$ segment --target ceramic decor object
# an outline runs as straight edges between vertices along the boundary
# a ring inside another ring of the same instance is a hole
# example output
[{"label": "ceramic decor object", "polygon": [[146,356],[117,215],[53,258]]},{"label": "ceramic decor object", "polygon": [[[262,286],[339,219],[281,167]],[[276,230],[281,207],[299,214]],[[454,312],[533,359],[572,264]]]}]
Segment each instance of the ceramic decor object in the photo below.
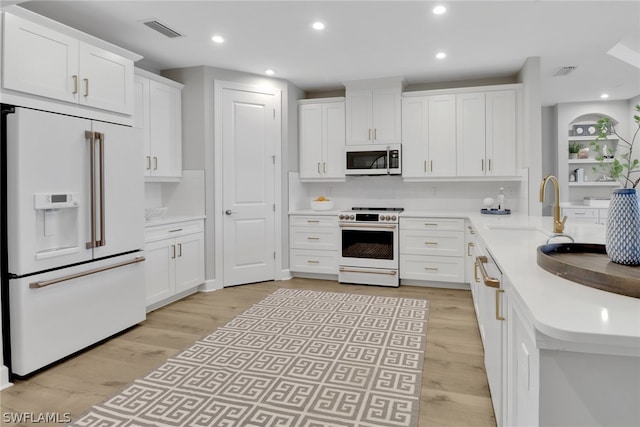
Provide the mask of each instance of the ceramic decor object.
[{"label": "ceramic decor object", "polygon": [[613,189],[606,229],[606,252],[613,262],[625,265],[640,265],[640,200],[636,189],[621,188],[623,189]]}]

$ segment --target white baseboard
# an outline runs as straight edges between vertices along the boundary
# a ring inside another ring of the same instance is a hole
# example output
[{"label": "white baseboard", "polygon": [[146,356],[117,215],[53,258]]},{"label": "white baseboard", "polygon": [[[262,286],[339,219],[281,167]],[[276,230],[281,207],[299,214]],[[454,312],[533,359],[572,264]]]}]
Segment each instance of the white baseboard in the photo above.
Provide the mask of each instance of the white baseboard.
[{"label": "white baseboard", "polygon": [[3,366],[0,367],[0,390],[2,390],[10,387],[14,384],[9,382],[9,372],[7,367],[3,365]]},{"label": "white baseboard", "polygon": [[198,290],[201,292],[211,292],[223,289],[222,282],[219,280],[212,279],[214,280],[207,280],[201,285],[200,286]]},{"label": "white baseboard", "polygon": [[470,286],[469,283],[448,282],[432,281],[425,281],[405,279],[401,279],[400,283],[401,285],[421,287],[440,288],[451,289],[470,290]]},{"label": "white baseboard", "polygon": [[284,269],[280,271],[279,277],[276,278],[276,280],[289,280],[293,278],[289,269]]}]

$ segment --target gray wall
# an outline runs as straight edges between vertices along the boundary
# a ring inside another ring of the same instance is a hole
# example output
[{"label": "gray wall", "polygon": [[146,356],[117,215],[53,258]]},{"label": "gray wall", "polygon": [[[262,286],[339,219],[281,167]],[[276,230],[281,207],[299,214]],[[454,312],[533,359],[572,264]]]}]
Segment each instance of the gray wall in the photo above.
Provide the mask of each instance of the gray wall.
[{"label": "gray wall", "polygon": [[183,92],[183,169],[205,169],[205,210],[207,217],[205,224],[205,258],[207,289],[221,288],[222,271],[217,271],[216,266],[220,265],[216,260],[216,239],[222,239],[214,233],[215,228],[216,208],[214,201],[214,192],[217,187],[215,182],[214,159],[214,85],[215,81],[232,82],[252,86],[269,86],[280,90],[282,95],[282,131],[281,154],[281,200],[276,200],[276,204],[281,207],[279,220],[282,230],[282,240],[276,243],[276,251],[280,253],[281,269],[288,269],[288,220],[287,216],[288,196],[288,186],[287,179],[289,170],[297,170],[297,99],[303,98],[304,92],[287,81],[231,70],[202,66],[162,71],[162,75],[185,85]]}]

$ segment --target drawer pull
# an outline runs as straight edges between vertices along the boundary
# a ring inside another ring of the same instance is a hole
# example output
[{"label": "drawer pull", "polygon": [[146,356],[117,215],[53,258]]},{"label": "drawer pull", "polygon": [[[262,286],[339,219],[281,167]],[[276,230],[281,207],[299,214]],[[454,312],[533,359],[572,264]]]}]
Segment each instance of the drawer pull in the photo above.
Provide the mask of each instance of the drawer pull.
[{"label": "drawer pull", "polygon": [[438,268],[436,267],[425,267],[424,269],[428,271],[438,271]]},{"label": "drawer pull", "polygon": [[321,221],[317,220],[307,220],[308,223],[318,223]]},{"label": "drawer pull", "polygon": [[312,264],[319,264],[319,261],[315,260],[308,260],[307,263]]},{"label": "drawer pull", "polygon": [[320,240],[320,238],[318,237],[307,237],[308,240]]},{"label": "drawer pull", "polygon": [[181,228],[177,229],[175,229],[167,231],[170,233],[182,231],[184,230]]},{"label": "drawer pull", "polygon": [[506,320],[504,316],[501,315],[500,310],[500,294],[504,293],[504,289],[496,289],[496,293],[495,297],[496,301],[496,320],[498,320],[502,321]]},{"label": "drawer pull", "polygon": [[470,253],[472,252],[472,247],[476,246],[475,245],[473,242],[469,242],[468,245],[467,252],[468,256],[472,256],[474,254]]},{"label": "drawer pull", "polygon": [[436,223],[424,223],[425,226],[430,227],[436,227],[439,225]]},{"label": "drawer pull", "polygon": [[438,242],[435,242],[427,241],[426,240],[425,245],[438,245]]}]

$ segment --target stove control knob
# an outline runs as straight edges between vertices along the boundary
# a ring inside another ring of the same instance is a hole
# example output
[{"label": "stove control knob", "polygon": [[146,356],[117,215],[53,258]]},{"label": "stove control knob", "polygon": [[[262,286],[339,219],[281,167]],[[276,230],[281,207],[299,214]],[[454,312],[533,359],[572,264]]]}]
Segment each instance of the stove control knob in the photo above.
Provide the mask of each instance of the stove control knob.
[{"label": "stove control knob", "polygon": [[339,220],[343,220],[344,219],[344,215],[342,214],[340,214],[338,218]]},{"label": "stove control knob", "polygon": [[394,221],[398,218],[394,215],[392,215],[391,218],[392,221]]},{"label": "stove control knob", "polygon": [[390,219],[391,221],[391,217],[388,215],[386,215],[385,220],[389,221]]},{"label": "stove control knob", "polygon": [[349,219],[354,220],[355,220],[355,215],[350,215]]}]

